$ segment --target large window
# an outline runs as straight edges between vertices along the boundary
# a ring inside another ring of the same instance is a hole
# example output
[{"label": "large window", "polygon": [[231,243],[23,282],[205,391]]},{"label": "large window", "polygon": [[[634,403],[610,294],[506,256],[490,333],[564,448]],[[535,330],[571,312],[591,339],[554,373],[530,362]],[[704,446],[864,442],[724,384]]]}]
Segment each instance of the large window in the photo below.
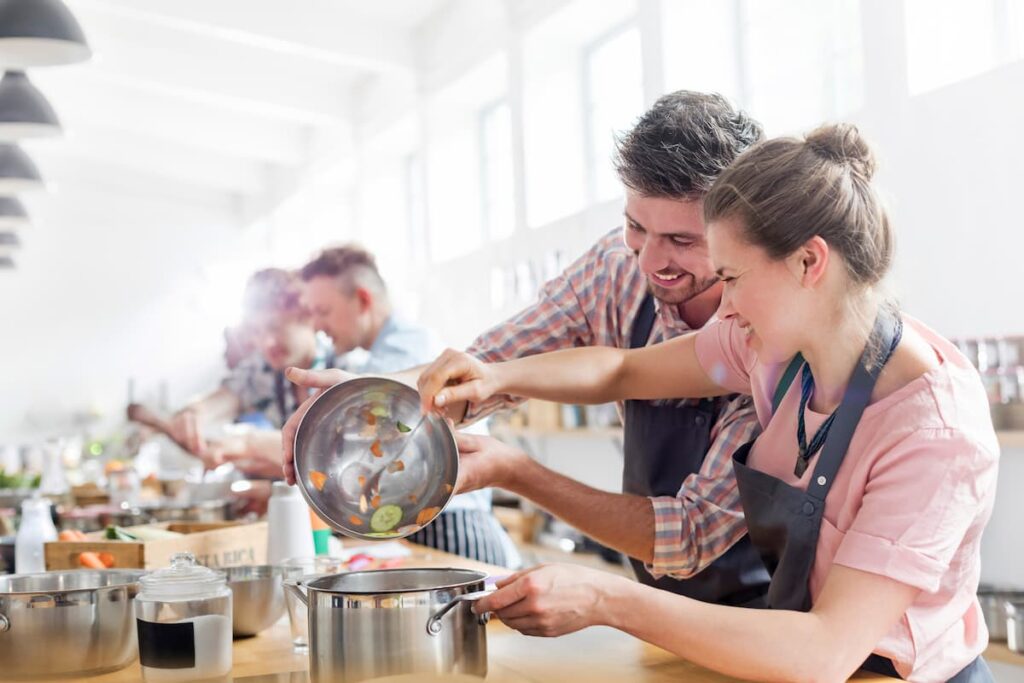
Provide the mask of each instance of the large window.
[{"label": "large window", "polygon": [[589,175],[589,198],[593,201],[605,201],[621,196],[621,186],[612,167],[616,135],[629,127],[643,111],[643,71],[639,30],[634,23],[620,28],[589,46],[586,52],[586,70],[587,120]]},{"label": "large window", "polygon": [[480,161],[482,190],[481,203],[483,221],[486,237],[493,240],[511,236],[515,228],[515,197],[511,113],[508,101],[502,100],[484,109],[480,116]]},{"label": "large window", "polygon": [[735,102],[742,101],[739,66],[738,3],[726,1],[710,2],[703,0],[675,0],[662,3],[662,30],[661,41],[663,49],[665,86],[668,92],[684,89],[688,90],[721,93]]},{"label": "large window", "polygon": [[[524,91],[523,96],[527,223],[533,228],[548,225],[566,216],[580,211],[588,204],[587,179],[590,166],[586,160],[601,153],[589,148],[585,122],[593,119],[591,111],[585,119],[584,109],[599,103],[593,96],[585,98],[582,75],[588,66],[584,61],[588,46],[634,17],[636,12],[635,2],[594,2],[590,0],[575,0],[528,31],[523,40]],[[617,73],[619,68],[607,68],[606,60],[611,55],[629,52],[629,37],[622,43],[611,43],[605,53],[595,49],[589,53],[598,66]],[[609,104],[603,84],[596,94],[600,101],[597,114],[603,118],[597,125],[605,126],[619,114],[614,104]],[[634,105],[634,115],[640,113],[641,100]],[[634,71],[638,87],[641,82],[640,71]],[[629,99],[629,91],[619,95]]]},{"label": "large window", "polygon": [[479,113],[486,104],[504,97],[506,90],[507,62],[503,54],[485,62],[432,96],[427,103],[426,185],[429,240],[431,259],[436,262],[446,260],[470,253],[482,244],[484,237],[482,202],[483,186],[480,170],[480,154]]},{"label": "large window", "polygon": [[863,104],[863,66],[859,6],[858,0],[748,0],[742,3],[740,32],[742,43],[742,90],[749,112],[764,124],[769,134],[800,133],[827,120],[841,118],[859,110]]},{"label": "large window", "polygon": [[915,94],[941,87],[986,71],[999,64],[1024,57],[1024,0],[905,0],[907,36],[907,52],[908,84],[910,92]]}]

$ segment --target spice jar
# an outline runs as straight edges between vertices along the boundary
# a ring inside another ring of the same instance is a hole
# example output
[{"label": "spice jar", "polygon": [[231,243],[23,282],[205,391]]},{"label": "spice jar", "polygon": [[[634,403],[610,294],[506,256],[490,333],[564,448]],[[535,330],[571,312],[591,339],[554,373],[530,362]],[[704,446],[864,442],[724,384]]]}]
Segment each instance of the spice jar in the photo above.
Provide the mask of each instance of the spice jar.
[{"label": "spice jar", "polygon": [[196,564],[192,553],[178,553],[172,556],[170,567],[158,570],[142,578],[140,591],[135,599],[140,664],[144,680],[148,683],[168,683],[228,677],[232,666],[232,595],[223,573]]}]

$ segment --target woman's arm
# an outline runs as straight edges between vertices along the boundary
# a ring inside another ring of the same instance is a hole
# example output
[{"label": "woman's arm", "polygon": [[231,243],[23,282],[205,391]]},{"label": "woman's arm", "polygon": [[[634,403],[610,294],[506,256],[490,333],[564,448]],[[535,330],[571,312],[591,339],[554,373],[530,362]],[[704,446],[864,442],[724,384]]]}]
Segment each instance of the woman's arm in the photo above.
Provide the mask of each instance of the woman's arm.
[{"label": "woman's arm", "polygon": [[629,399],[690,398],[722,395],[729,392],[709,378],[698,361],[695,346],[695,335],[691,334],[643,348],[626,350],[609,347],[586,347],[549,352],[494,364],[486,364],[462,352],[448,350],[420,374],[418,385],[425,409],[444,406],[456,401],[482,401],[497,393],[502,393],[567,403],[594,404]]},{"label": "woman's arm", "polygon": [[730,607],[704,603],[639,584],[628,579],[574,566],[550,565],[519,573],[498,584],[501,589],[474,606],[476,612],[493,611],[508,625],[529,635],[557,636],[593,625],[610,625],[710,669],[744,679],[764,681],[829,682],[844,681],[858,669],[884,635],[896,624],[918,593],[918,589],[883,576],[835,565],[812,611],[765,610]]}]

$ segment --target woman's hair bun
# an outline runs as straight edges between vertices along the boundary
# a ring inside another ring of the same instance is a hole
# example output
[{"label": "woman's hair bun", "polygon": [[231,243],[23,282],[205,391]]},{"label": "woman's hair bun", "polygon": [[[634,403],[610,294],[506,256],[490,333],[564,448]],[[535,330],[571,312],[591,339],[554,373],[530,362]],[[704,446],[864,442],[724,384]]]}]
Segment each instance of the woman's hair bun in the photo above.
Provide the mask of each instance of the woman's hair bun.
[{"label": "woman's hair bun", "polygon": [[821,156],[839,164],[844,164],[867,180],[871,180],[876,168],[875,156],[870,146],[862,136],[855,125],[846,123],[836,123],[822,126],[809,133],[805,139],[808,146]]}]

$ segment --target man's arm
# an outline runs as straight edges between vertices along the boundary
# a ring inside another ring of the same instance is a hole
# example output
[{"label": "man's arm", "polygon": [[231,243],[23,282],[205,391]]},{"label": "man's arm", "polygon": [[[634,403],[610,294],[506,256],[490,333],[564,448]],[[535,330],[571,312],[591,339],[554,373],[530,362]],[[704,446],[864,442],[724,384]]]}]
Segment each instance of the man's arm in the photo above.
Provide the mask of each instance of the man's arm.
[{"label": "man's arm", "polygon": [[677,496],[650,498],[599,490],[560,474],[536,462],[523,452],[493,438],[457,434],[460,453],[460,492],[494,485],[519,494],[608,547],[645,562],[652,574],[686,578],[697,573],[720,556],[747,532],[731,463],[734,450],[757,435],[759,426],[752,402],[747,396],[732,399],[720,413],[712,432],[712,443],[699,472],[692,474],[682,483]]},{"label": "man's arm", "polygon": [[493,438],[460,433],[456,436],[460,454],[460,478],[457,493],[490,486],[504,488],[528,499],[604,545],[649,563],[653,560],[655,518],[650,500],[641,496],[612,493],[593,488],[556,472],[536,462],[522,451]]}]

